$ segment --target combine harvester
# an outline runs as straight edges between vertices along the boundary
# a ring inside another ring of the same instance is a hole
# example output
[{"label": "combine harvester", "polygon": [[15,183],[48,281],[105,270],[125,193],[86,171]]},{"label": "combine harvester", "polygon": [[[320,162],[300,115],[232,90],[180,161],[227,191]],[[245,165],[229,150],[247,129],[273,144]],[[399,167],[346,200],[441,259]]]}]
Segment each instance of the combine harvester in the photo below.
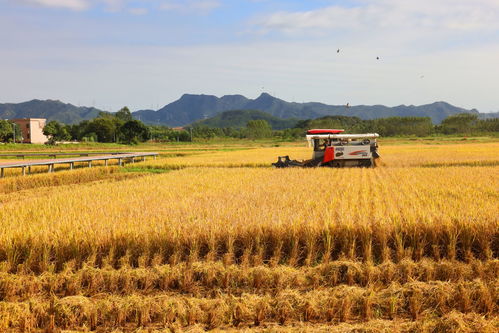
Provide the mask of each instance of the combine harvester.
[{"label": "combine harvester", "polygon": [[313,145],[313,152],[312,159],[303,161],[294,160],[290,160],[289,156],[278,156],[278,162],[271,164],[278,168],[297,167],[376,167],[376,161],[380,156],[378,152],[378,146],[376,140],[379,136],[377,133],[367,134],[340,134],[345,130],[329,129],[313,129],[308,131],[306,136],[309,146]]}]

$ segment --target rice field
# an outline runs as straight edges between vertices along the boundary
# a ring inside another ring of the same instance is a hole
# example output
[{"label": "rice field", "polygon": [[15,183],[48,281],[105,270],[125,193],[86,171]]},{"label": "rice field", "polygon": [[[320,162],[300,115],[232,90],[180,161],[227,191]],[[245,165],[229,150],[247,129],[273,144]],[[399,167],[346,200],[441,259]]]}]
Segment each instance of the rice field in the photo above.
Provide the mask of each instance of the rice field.
[{"label": "rice field", "polygon": [[[428,145],[423,144],[380,146],[381,159],[383,167],[396,167],[445,166],[454,164],[458,166],[470,164],[489,165],[497,165],[499,160],[499,142],[490,142],[492,143],[472,144]],[[277,156],[289,155],[291,159],[305,160],[311,158],[311,150],[305,143],[300,146],[268,147],[226,152],[222,151],[209,152],[204,151],[184,156],[174,156],[145,163],[143,167],[152,168],[178,169],[190,167],[258,167],[269,168],[270,164],[277,161]]]},{"label": "rice field", "polygon": [[[0,180],[0,332],[200,332],[208,330],[267,332],[495,332],[499,327],[499,143],[480,144],[412,145],[387,145],[381,147],[382,162],[380,167],[371,169],[274,169],[269,167],[279,154],[301,159],[309,158],[310,148],[291,146],[209,151],[204,145],[197,151],[191,147],[180,156],[165,154],[161,159],[135,164],[140,172],[125,172],[116,167],[100,167],[24,177],[13,175]],[[147,170],[166,171],[155,175]]]}]

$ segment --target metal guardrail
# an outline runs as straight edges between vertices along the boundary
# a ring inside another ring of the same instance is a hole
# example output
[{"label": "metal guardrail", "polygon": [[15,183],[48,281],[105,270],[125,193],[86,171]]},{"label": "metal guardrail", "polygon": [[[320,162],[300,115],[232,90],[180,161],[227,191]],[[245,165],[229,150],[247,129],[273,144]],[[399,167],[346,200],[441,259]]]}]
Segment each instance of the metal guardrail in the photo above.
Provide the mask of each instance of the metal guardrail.
[{"label": "metal guardrail", "polygon": [[5,169],[10,168],[22,168],[22,175],[26,175],[26,169],[29,175],[31,172],[31,167],[36,166],[48,166],[48,173],[54,172],[54,165],[59,164],[69,164],[71,171],[74,167],[74,164],[78,162],[84,162],[88,163],[88,167],[92,167],[92,161],[105,161],[105,166],[107,166],[109,160],[118,160],[118,165],[122,166],[124,160],[130,160],[133,164],[136,158],[141,158],[144,162],[148,156],[157,157],[159,153],[119,153],[119,154],[95,156],[96,157],[87,157],[65,158],[58,159],[36,160],[27,161],[20,162],[0,163],[0,178],[4,176]]},{"label": "metal guardrail", "polygon": [[39,156],[47,156],[55,158],[58,156],[83,156],[98,155],[102,155],[106,154],[106,155],[129,154],[133,152],[88,152],[60,153],[48,152],[46,153],[6,153],[0,154],[0,158],[3,157],[17,157],[21,158]]}]

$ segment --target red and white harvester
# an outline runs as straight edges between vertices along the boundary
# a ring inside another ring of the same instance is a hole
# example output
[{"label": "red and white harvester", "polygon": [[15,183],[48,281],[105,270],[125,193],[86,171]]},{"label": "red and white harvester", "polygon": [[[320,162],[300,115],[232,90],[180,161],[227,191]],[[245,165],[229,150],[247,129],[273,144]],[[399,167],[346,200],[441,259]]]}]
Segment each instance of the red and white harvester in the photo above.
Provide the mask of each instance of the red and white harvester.
[{"label": "red and white harvester", "polygon": [[302,161],[292,160],[287,156],[279,156],[277,162],[272,165],[278,168],[293,167],[317,167],[321,166],[328,167],[375,167],[376,161],[380,156],[376,139],[380,136],[376,133],[362,134],[341,134],[345,130],[331,129],[312,129],[307,132],[306,138],[309,143],[309,146],[313,146],[313,152],[312,159]]}]

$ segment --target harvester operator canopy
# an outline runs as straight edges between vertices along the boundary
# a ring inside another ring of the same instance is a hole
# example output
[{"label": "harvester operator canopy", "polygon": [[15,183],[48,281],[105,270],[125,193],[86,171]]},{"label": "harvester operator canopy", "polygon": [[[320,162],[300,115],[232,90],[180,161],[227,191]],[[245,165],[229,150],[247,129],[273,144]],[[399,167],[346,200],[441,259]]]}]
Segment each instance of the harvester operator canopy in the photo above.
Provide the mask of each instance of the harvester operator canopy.
[{"label": "harvester operator canopy", "polygon": [[339,134],[345,131],[344,130],[332,129],[314,129],[307,131],[306,138],[310,147],[314,142],[314,151],[318,148],[319,144],[319,140],[324,141],[330,143],[326,145],[329,145],[337,141],[346,142],[361,140],[377,139],[380,135],[376,133],[358,134]]}]

